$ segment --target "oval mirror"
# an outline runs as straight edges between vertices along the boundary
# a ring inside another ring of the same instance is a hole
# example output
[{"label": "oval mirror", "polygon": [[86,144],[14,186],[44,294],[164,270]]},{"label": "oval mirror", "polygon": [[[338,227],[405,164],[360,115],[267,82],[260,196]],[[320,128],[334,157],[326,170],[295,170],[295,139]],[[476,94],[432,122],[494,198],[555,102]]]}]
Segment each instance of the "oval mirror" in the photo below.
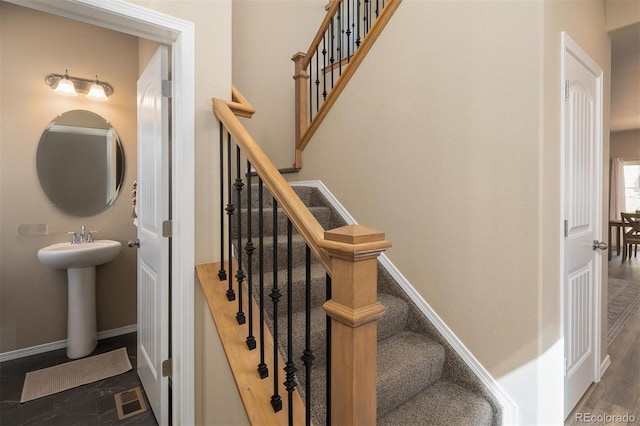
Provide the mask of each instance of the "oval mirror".
[{"label": "oval mirror", "polygon": [[116,131],[104,118],[92,112],[83,110],[72,110],[57,116],[45,129],[40,139],[37,151],[37,170],[40,183],[44,191],[53,204],[69,215],[84,217],[95,215],[107,209],[117,199],[124,177],[124,152]]}]

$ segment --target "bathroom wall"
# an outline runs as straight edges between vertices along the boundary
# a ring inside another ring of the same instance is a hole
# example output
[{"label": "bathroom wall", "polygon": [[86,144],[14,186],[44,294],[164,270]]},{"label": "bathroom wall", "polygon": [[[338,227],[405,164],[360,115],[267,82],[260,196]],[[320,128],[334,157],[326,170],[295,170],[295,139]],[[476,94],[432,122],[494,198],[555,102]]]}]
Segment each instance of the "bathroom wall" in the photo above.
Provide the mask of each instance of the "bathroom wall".
[{"label": "bathroom wall", "polygon": [[[113,239],[123,243],[123,250],[113,262],[97,268],[97,300],[98,332],[136,324],[136,251],[126,247],[126,242],[136,236],[136,230],[132,223],[130,192],[136,173],[136,84],[138,73],[138,38],[10,4],[0,1],[0,168],[0,354],[66,339],[67,288],[65,271],[50,269],[37,260],[37,249],[51,244],[70,240],[67,231],[79,231],[81,225],[99,230],[96,239]],[[36,152],[41,133],[46,125],[59,114],[74,109],[90,110],[109,120],[120,136],[125,151],[126,169],[123,190],[113,206],[101,214],[84,218],[70,216],[57,209],[49,200],[40,187],[36,169]],[[96,75],[114,85],[115,93],[105,102],[92,101],[83,96],[67,97],[56,94],[43,82],[48,73],[64,73],[66,68],[70,75],[91,78]],[[22,224],[47,224],[49,231],[47,236],[16,236],[16,228]]]}]

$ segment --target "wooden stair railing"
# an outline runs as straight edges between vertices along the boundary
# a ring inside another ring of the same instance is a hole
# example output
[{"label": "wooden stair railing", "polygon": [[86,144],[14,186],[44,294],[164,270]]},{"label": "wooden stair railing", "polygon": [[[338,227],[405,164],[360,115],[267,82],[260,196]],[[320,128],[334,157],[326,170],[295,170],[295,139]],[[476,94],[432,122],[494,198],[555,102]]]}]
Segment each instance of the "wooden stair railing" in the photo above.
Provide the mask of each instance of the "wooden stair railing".
[{"label": "wooden stair railing", "polygon": [[[327,13],[307,52],[298,52],[291,58],[295,65],[294,77],[295,83],[295,151],[294,168],[300,169],[303,164],[302,153],[333,105],[400,4],[402,0],[333,0],[328,8]],[[315,57],[315,72],[312,70]],[[319,89],[322,79],[322,94]],[[336,68],[339,75],[334,76]],[[309,88],[304,87],[309,83]],[[315,94],[313,89],[315,83]]]},{"label": "wooden stair railing", "polygon": [[[248,110],[241,94],[234,88],[233,102],[213,99],[213,112],[248,162],[324,268],[332,280],[332,298],[322,306],[331,320],[331,355],[332,363],[330,383],[331,423],[338,425],[376,424],[376,404],[377,320],[385,310],[377,300],[377,256],[392,244],[385,239],[384,233],[358,225],[351,225],[327,231],[320,224],[240,122],[231,107],[243,114]],[[282,412],[270,414],[268,386],[264,386],[256,368],[247,367],[247,362],[238,362],[240,347],[255,356],[238,338],[239,328],[246,329],[246,324],[236,326],[232,318],[217,319],[223,309],[212,307],[212,312],[246,411],[251,424],[302,424],[301,413],[293,413],[292,417],[283,419]],[[221,286],[221,279],[215,273],[216,268],[199,266],[198,273],[201,281]],[[224,289],[217,291],[218,303],[229,303],[224,296]],[[284,407],[299,407],[300,398],[296,391],[294,403]],[[255,304],[250,293],[245,304]],[[214,297],[213,292],[205,290],[208,299]],[[273,342],[272,338],[265,336],[265,342]],[[305,424],[311,424],[308,416]]]},{"label": "wooden stair railing", "polygon": [[227,104],[234,114],[237,116],[248,118],[251,118],[255,112],[255,109],[236,87],[232,84],[231,96],[232,94],[232,99],[229,103],[228,101]]}]

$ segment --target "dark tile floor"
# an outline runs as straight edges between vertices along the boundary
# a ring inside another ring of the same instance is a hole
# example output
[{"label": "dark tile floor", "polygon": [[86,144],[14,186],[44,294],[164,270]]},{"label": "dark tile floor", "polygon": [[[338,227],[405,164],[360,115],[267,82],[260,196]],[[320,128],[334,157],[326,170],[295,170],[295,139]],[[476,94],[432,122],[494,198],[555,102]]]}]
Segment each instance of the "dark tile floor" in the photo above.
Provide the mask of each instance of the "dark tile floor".
[{"label": "dark tile floor", "polygon": [[92,355],[106,352],[126,346],[133,369],[123,374],[35,400],[20,404],[20,400],[25,374],[31,371],[71,361],[66,355],[66,349],[62,349],[0,363],[0,425],[80,425],[84,426],[97,425],[158,425],[144,394],[147,411],[120,421],[117,417],[114,394],[139,386],[142,387],[136,371],[137,340],[135,332],[124,335],[101,340]]}]

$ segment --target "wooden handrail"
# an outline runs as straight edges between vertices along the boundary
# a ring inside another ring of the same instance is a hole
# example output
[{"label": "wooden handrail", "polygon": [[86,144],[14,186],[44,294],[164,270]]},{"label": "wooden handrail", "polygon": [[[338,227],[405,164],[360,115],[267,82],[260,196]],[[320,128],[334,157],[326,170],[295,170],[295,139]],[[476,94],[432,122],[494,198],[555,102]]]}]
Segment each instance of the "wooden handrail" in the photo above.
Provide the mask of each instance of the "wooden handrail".
[{"label": "wooden handrail", "polygon": [[309,48],[304,56],[304,59],[302,63],[302,68],[304,69],[308,66],[310,61],[313,56],[313,53],[327,30],[328,29],[332,19],[337,12],[339,7],[342,0],[333,0],[329,7],[325,16]]},{"label": "wooden handrail", "polygon": [[244,117],[251,118],[255,112],[254,107],[250,103],[234,85],[232,85],[232,99],[229,103],[228,101],[227,104],[231,110],[235,113],[235,115]]},{"label": "wooden handrail", "polygon": [[[360,45],[351,56],[348,63],[344,68],[342,73],[313,118],[308,124],[307,110],[302,111],[297,109],[298,105],[306,105],[307,96],[304,87],[297,83],[302,70],[306,70],[317,46],[327,29],[342,0],[334,0],[331,5],[307,53],[303,57],[301,52],[293,56],[292,60],[295,62],[296,95],[296,123],[305,123],[296,126],[295,160],[294,168],[302,168],[302,152],[310,141],[331,108],[354,74],[392,16],[399,6],[402,0],[388,0],[380,14],[373,23],[370,29],[363,38]],[[299,102],[298,99],[305,99]]]},{"label": "wooden handrail", "polygon": [[324,267],[327,273],[331,274],[331,263],[329,255],[320,245],[324,237],[324,229],[276,168],[235,115],[226,101],[213,98],[213,113],[223,124],[243,153],[249,161],[271,194],[289,218],[293,225],[306,241],[311,251]]}]

